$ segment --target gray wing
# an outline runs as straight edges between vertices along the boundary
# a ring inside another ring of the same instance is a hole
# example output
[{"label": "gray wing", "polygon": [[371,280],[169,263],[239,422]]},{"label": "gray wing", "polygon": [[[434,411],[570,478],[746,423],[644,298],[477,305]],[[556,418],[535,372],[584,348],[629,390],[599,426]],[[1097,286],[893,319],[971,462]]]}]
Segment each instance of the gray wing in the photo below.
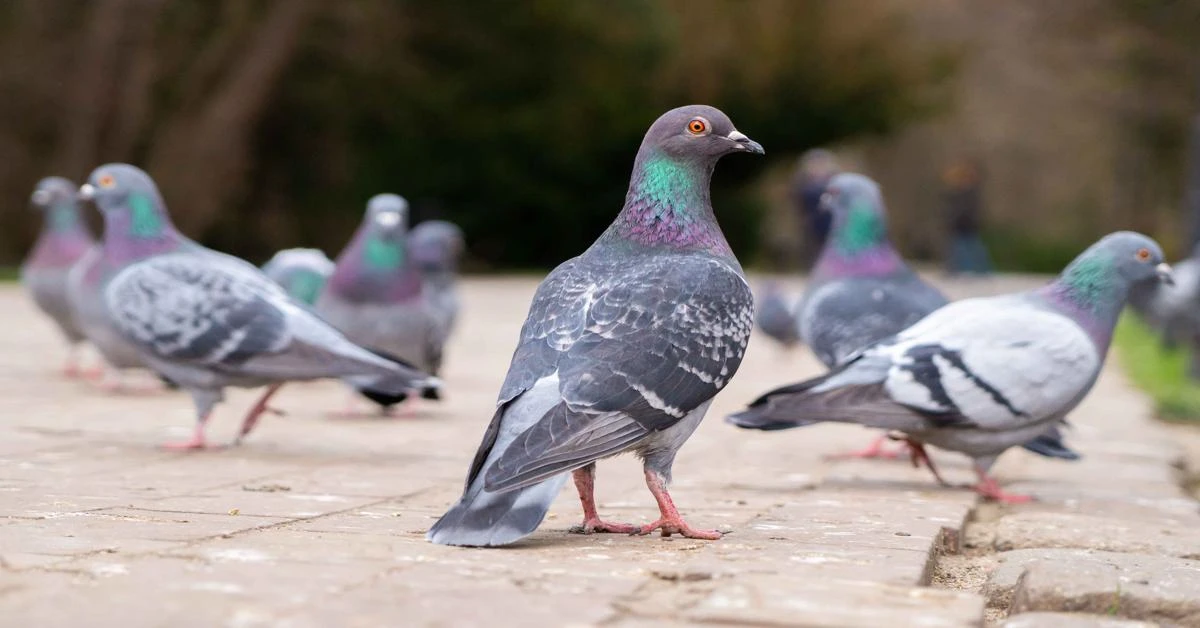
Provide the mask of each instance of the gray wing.
[{"label": "gray wing", "polygon": [[106,290],[106,303],[111,317],[119,330],[143,350],[160,359],[210,365],[243,363],[257,355],[282,351],[291,340],[284,312],[277,303],[277,294],[267,288],[267,282],[252,282],[200,255],[177,254],[157,257],[132,265],[117,275]]},{"label": "gray wing", "polygon": [[870,348],[826,376],[766,393],[733,421],[740,425],[756,427],[830,420],[911,432],[942,428],[966,428],[997,431],[1009,430],[1063,416],[1081,400],[1097,377],[1103,358],[1085,332],[1068,317],[1006,297],[960,301],[942,308],[905,331]]},{"label": "gray wing", "polygon": [[802,306],[800,328],[802,337],[826,366],[831,367],[842,362],[861,349],[902,331],[947,303],[945,297],[910,271],[905,271],[902,275],[886,278],[850,278],[830,281],[815,287]]},{"label": "gray wing", "polygon": [[[500,396],[502,406],[532,387],[538,380],[557,373],[562,402],[517,437],[486,474],[487,490],[500,491],[531,485],[553,475],[627,449],[652,432],[669,428],[722,389],[739,366],[752,328],[753,306],[749,288],[741,274],[724,260],[681,256],[588,266],[578,259],[566,263],[548,277],[536,294]],[[478,472],[500,428],[504,408],[500,409],[476,458],[470,480]]]}]

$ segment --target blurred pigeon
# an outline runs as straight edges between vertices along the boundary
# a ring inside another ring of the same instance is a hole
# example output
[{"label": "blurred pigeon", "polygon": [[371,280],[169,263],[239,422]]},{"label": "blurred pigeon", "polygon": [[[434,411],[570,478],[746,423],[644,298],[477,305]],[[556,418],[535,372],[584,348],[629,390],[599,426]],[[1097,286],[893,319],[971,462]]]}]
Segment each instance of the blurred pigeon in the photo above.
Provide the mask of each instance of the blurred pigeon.
[{"label": "blurred pigeon", "polygon": [[[667,490],[675,453],[699,424],[711,402],[739,368],[752,329],[753,307],[750,288],[714,217],[709,195],[710,177],[717,159],[731,152],[763,153],[761,146],[736,130],[725,113],[708,106],[689,106],[665,112],[649,129],[637,154],[624,208],[604,234],[583,254],[560,265],[538,287],[499,397],[498,407],[472,463],[462,498],[431,529],[426,538],[441,545],[492,546],[512,543],[534,532],[571,471],[583,506],[584,519],[577,532],[663,533],[703,539],[720,539],[720,532],[693,529],[681,518]],[[610,523],[598,518],[593,495],[595,461],[631,450],[643,459],[646,484],[660,506],[661,518],[645,526]]]},{"label": "blurred pigeon", "polygon": [[[945,296],[910,269],[889,241],[886,226],[886,208],[878,185],[871,178],[855,173],[841,173],[831,179],[821,200],[821,208],[832,216],[832,228],[799,306],[798,325],[802,337],[826,367],[834,368],[860,349],[896,334],[948,303]],[[1080,457],[1063,443],[1060,432],[1052,430],[1026,448],[1046,456],[1074,459]],[[831,458],[856,458],[895,457],[897,453],[882,448],[887,436],[881,435],[864,449]]]},{"label": "blurred pigeon", "polygon": [[21,282],[30,293],[37,306],[53,320],[69,344],[69,355],[63,371],[68,376],[79,376],[78,348],[85,336],[72,314],[67,294],[67,278],[71,268],[95,246],[95,242],[80,214],[77,199],[77,186],[63,177],[48,177],[39,181],[31,198],[32,204],[43,213],[42,229],[33,248],[20,269]]},{"label": "blurred pigeon", "polygon": [[320,318],[291,299],[283,289],[246,261],[207,249],[183,237],[172,226],[156,186],[146,173],[130,165],[110,164],[96,169],[81,190],[83,197],[93,198],[105,217],[106,248],[119,251],[141,236],[173,240],[174,244],[128,265],[117,273],[104,288],[105,304],[114,328],[138,349],[147,364],[190,392],[196,405],[198,421],[193,439],[167,447],[177,449],[205,448],[204,427],[214,405],[223,399],[223,389],[228,386],[250,387],[269,386],[245,418],[237,441],[248,434],[267,407],[267,402],[284,382],[328,378],[353,378],[377,387],[403,390],[413,386],[436,386],[436,381],[420,372],[395,365],[353,344]]},{"label": "blurred pigeon", "polygon": [[[437,375],[440,369],[444,336],[439,330],[431,304],[424,298],[421,274],[411,258],[407,237],[408,203],[396,194],[379,194],[369,200],[364,220],[348,245],[338,256],[335,270],[316,302],[316,311],[354,342],[387,358],[414,365],[420,370]],[[367,388],[359,391],[386,408],[406,398],[408,392],[377,391]],[[423,398],[438,399],[437,387],[427,387],[420,392]]]},{"label": "blurred pigeon", "polygon": [[1135,286],[1130,295],[1130,307],[1162,336],[1164,345],[1170,349],[1184,344],[1190,353],[1189,374],[1193,379],[1200,379],[1200,246],[1196,247],[1191,256],[1173,265],[1175,285],[1145,284]]},{"label": "blurred pigeon", "polygon": [[[128,369],[148,368],[137,345],[123,336],[112,323],[105,300],[105,291],[113,277],[131,264],[152,256],[179,250],[189,242],[174,227],[166,216],[156,189],[152,188],[145,193],[122,195],[127,209],[113,216],[106,215],[102,242],[75,265],[68,276],[68,297],[75,319],[88,339],[102,356],[107,366],[108,387],[118,389],[123,387],[122,376]],[[115,180],[110,175],[103,183],[114,185]]]},{"label": "blurred pigeon", "polygon": [[971,456],[980,481],[974,488],[982,495],[1002,501],[1027,501],[1029,497],[1005,493],[987,473],[1001,452],[1043,436],[1083,399],[1098,377],[1118,317],[1133,284],[1157,279],[1170,281],[1170,271],[1157,244],[1146,235],[1120,231],[1103,238],[1076,258],[1053,283],[1032,292],[964,300],[945,306],[904,331],[867,348],[824,376],[768,392],[728,421],[741,427],[770,430],[828,421],[855,423],[905,433],[915,461],[923,460],[941,481],[922,445],[931,444]]},{"label": "blurred pigeon", "polygon": [[756,298],[756,311],[755,322],[757,327],[770,338],[782,345],[785,349],[795,346],[799,341],[799,335],[792,303],[777,282],[766,282],[763,287],[761,295]]},{"label": "blurred pigeon", "polygon": [[442,346],[450,336],[457,320],[459,301],[456,287],[458,263],[465,249],[465,240],[461,229],[451,222],[439,220],[424,221],[414,227],[409,235],[408,241],[414,263],[421,274],[423,285],[423,293],[432,310]]},{"label": "blurred pigeon", "polygon": [[282,287],[294,300],[307,305],[314,305],[326,282],[333,272],[335,264],[321,250],[313,248],[292,248],[277,252],[262,268],[263,273]]}]

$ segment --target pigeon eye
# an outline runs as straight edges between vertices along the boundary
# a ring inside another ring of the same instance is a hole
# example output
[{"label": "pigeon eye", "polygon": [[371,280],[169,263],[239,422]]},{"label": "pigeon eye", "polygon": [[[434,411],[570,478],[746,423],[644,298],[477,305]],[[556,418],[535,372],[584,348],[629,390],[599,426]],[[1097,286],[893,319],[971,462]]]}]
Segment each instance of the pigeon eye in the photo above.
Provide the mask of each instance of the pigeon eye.
[{"label": "pigeon eye", "polygon": [[114,188],[115,184],[115,180],[113,176],[107,174],[99,177],[98,182],[99,187],[106,189]]},{"label": "pigeon eye", "polygon": [[708,127],[705,121],[701,118],[694,118],[687,124],[687,130],[694,135],[700,135],[706,132]]},{"label": "pigeon eye", "polygon": [[1151,252],[1146,248],[1140,248],[1135,254],[1135,256],[1138,261],[1145,262],[1149,261],[1151,258]]}]

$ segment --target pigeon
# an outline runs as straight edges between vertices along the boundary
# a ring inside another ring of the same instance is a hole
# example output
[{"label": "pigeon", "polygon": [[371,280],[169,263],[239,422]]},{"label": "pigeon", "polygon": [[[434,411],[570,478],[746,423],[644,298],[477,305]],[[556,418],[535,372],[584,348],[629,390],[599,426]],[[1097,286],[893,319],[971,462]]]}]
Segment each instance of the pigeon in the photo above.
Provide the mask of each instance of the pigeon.
[{"label": "pigeon", "polygon": [[451,222],[440,220],[430,220],[417,224],[409,234],[408,241],[413,260],[422,278],[423,293],[432,311],[439,336],[438,345],[444,345],[452,332],[458,317],[459,301],[456,287],[458,263],[465,249],[465,240],[461,229]]},{"label": "pigeon", "polygon": [[106,364],[107,387],[114,390],[123,388],[122,375],[131,369],[148,369],[138,346],[123,336],[112,324],[103,294],[112,278],[129,265],[152,256],[177,251],[189,242],[176,231],[164,211],[156,189],[152,188],[149,192],[129,195],[125,202],[126,209],[105,222],[103,238],[99,246],[93,248],[72,268],[68,277],[68,299],[75,319],[87,338],[100,354]]},{"label": "pigeon", "polygon": [[315,305],[316,300],[334,269],[334,262],[327,257],[323,251],[313,248],[292,248],[277,252],[261,269],[266,276],[281,286],[294,300],[310,306]]},{"label": "pigeon", "polygon": [[1163,343],[1168,349],[1185,345],[1190,352],[1189,374],[1192,379],[1200,380],[1200,244],[1189,257],[1173,265],[1174,269],[1175,285],[1147,284],[1135,286],[1130,295],[1130,306],[1141,318],[1162,336]]},{"label": "pigeon", "polygon": [[79,194],[94,201],[105,216],[105,249],[122,252],[140,237],[150,253],[120,269],[103,287],[104,304],[112,327],[139,351],[145,363],[192,394],[198,418],[192,440],[166,445],[171,449],[203,449],[206,445],[204,426],[227,386],[250,387],[267,386],[267,390],[246,416],[236,442],[247,436],[267,407],[267,402],[284,382],[329,378],[349,378],[378,387],[402,390],[415,386],[437,386],[436,380],[421,372],[396,365],[357,346],[307,308],[299,304],[251,263],[206,248],[182,236],[172,225],[157,187],[146,173],[127,164],[109,164],[96,168]]},{"label": "pigeon", "polygon": [[67,294],[67,279],[71,268],[95,246],[95,242],[79,212],[76,184],[62,177],[48,177],[39,181],[31,197],[31,203],[44,214],[42,228],[32,250],[20,268],[21,281],[39,308],[52,319],[68,343],[70,351],[63,372],[68,378],[80,375],[78,352],[80,344],[86,337],[72,313]]},{"label": "pigeon", "polygon": [[761,296],[756,299],[756,308],[755,325],[766,335],[787,349],[794,347],[799,341],[799,333],[797,328],[793,306],[779,284],[772,282],[766,282],[763,287]]},{"label": "pigeon", "polygon": [[[412,259],[407,232],[408,203],[396,194],[379,194],[369,200],[364,220],[345,249],[338,255],[335,270],[317,300],[316,311],[354,342],[375,352],[382,357],[412,365],[436,376],[440,370],[444,337],[439,330],[433,308],[424,296],[422,276]],[[359,388],[361,393],[386,408],[407,398],[408,392],[391,393]],[[436,386],[420,390],[422,398],[438,399],[440,395]]]},{"label": "pigeon", "polygon": [[[496,410],[471,465],[462,497],[429,531],[426,538],[441,545],[494,546],[510,544],[534,532],[570,472],[578,491],[585,519],[574,531],[648,534],[653,531],[700,539],[719,539],[720,532],[694,529],[682,519],[667,490],[676,453],[700,423],[712,400],[739,368],[753,327],[753,298],[741,267],[718,226],[710,202],[710,177],[720,156],[737,152],[763,153],[762,146],[736,130],[726,114],[709,106],[694,105],[670,110],[653,122],[638,151],[623,209],[606,231],[582,254],[561,264],[538,286],[499,396]],[[631,451],[642,457],[646,484],[658,503],[661,518],[643,527],[600,520],[593,495],[596,460]]]},{"label": "pigeon", "polygon": [[[821,210],[830,214],[832,219],[830,235],[819,257],[798,309],[797,325],[803,340],[827,368],[835,368],[860,349],[896,334],[948,303],[948,299],[909,268],[887,238],[886,207],[878,184],[868,177],[855,173],[840,173],[830,180],[820,201]],[[1066,446],[1059,431],[1054,429],[1030,443],[1026,448],[1051,457],[1076,459],[1080,456]],[[881,435],[863,450],[835,455],[829,458],[893,458],[898,453],[884,449],[885,435]]]},{"label": "pigeon", "polygon": [[1028,292],[959,301],[940,308],[911,327],[860,351],[825,375],[768,392],[727,420],[738,427],[769,430],[828,421],[853,423],[904,433],[916,461],[923,459],[940,482],[941,478],[923,450],[926,443],[972,457],[979,482],[973,488],[983,496],[1006,502],[1028,501],[1031,497],[1006,493],[988,473],[998,456],[1010,447],[1025,444],[1047,433],[1085,397],[1099,375],[1118,318],[1132,286],[1145,281],[1171,281],[1171,272],[1157,243],[1142,234],[1119,232],[1106,236],[1083,252],[1050,285]]}]

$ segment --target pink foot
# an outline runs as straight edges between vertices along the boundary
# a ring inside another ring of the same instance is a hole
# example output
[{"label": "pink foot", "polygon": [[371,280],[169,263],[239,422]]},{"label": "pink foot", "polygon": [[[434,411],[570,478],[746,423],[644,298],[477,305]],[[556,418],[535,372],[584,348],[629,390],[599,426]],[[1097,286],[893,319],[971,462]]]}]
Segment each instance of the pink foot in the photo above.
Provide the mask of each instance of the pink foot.
[{"label": "pink foot", "polygon": [[165,450],[170,451],[195,451],[207,449],[208,445],[202,435],[185,441],[167,442],[160,446]]},{"label": "pink foot", "polygon": [[639,528],[633,534],[646,535],[658,529],[663,537],[668,537],[672,534],[678,534],[687,538],[707,540],[718,540],[722,538],[722,533],[716,530],[697,530],[691,527],[677,515],[669,519],[665,517]]},{"label": "pink foot", "polygon": [[862,449],[854,451],[836,454],[831,454],[824,457],[825,460],[868,459],[898,459],[904,452],[906,448],[890,449],[884,448],[884,443],[888,440],[888,436],[880,436],[869,445]]},{"label": "pink foot", "polygon": [[977,493],[984,497],[1001,503],[1012,504],[1030,503],[1037,499],[1033,496],[1029,495],[1009,493],[1002,490],[998,483],[991,477],[981,473],[980,481],[972,487]]},{"label": "pink foot", "polygon": [[570,528],[569,532],[576,534],[610,533],[627,534],[631,534],[640,533],[641,527],[636,525],[607,522],[597,518],[590,518],[577,525]]}]

